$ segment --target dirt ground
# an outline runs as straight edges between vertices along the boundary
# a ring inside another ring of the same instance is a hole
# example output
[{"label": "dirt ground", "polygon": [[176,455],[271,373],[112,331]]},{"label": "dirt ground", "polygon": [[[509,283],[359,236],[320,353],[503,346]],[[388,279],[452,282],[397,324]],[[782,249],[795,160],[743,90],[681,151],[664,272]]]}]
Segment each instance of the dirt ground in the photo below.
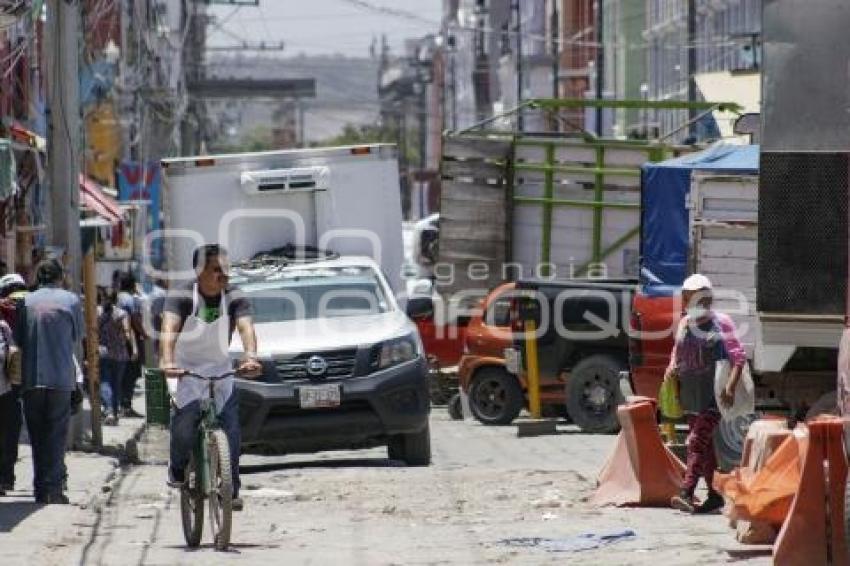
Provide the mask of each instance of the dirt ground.
[{"label": "dirt ground", "polygon": [[[722,515],[691,517],[666,509],[593,508],[588,502],[597,474],[614,442],[614,436],[579,434],[572,426],[560,426],[558,435],[517,439],[514,427],[485,427],[472,421],[451,421],[439,407],[432,416],[433,465],[427,468],[407,468],[386,459],[385,449],[276,458],[244,457],[242,463],[245,511],[235,515],[232,551],[218,554],[211,548],[208,529],[201,549],[186,550],[180,525],[178,493],[165,487],[165,467],[159,464],[127,467],[105,491],[99,504],[79,510],[61,537],[61,546],[50,540],[41,548],[33,548],[31,564],[214,564],[237,561],[248,564],[458,565],[483,564],[708,564],[744,561],[747,565],[770,563],[764,549],[740,547]],[[585,550],[566,548],[584,534],[616,536],[611,544]]]}]

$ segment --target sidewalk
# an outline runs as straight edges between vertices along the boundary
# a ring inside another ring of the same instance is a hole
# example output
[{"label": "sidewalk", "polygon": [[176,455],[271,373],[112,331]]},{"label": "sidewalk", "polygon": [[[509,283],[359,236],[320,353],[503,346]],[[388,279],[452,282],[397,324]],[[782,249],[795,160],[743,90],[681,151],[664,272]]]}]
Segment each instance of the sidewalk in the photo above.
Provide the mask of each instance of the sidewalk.
[{"label": "sidewalk", "polygon": [[[32,488],[33,479],[31,449],[24,433],[20,446],[19,460],[15,468],[16,478],[15,490],[0,498],[0,544],[5,564],[39,564],[51,561],[41,553],[36,559],[34,553],[40,549],[43,554],[46,540],[48,549],[59,550],[73,543],[82,532],[82,528],[99,520],[100,509],[110,488],[109,484],[118,477],[122,458],[135,452],[135,442],[144,429],[144,418],[125,419],[117,426],[103,427],[103,449],[99,451],[68,451],[65,460],[68,471],[68,496],[72,505],[39,505],[34,503]],[[141,413],[144,408],[144,398],[137,390],[133,407]],[[90,426],[88,404],[86,400],[83,417],[85,430]]]}]

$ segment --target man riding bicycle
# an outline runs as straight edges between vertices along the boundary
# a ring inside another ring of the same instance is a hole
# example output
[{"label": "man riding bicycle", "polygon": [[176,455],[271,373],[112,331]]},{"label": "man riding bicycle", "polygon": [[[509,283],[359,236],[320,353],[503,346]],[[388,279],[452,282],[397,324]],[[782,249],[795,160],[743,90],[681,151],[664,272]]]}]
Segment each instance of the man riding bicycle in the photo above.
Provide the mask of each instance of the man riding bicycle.
[{"label": "man riding bicycle", "polygon": [[[207,377],[222,375],[233,369],[228,353],[230,340],[234,330],[239,330],[244,353],[237,370],[241,376],[257,375],[262,369],[256,358],[257,347],[250,302],[235,288],[228,285],[227,251],[217,243],[198,247],[193,254],[193,266],[197,275],[196,280],[189,285],[171,290],[166,298],[163,309],[160,365],[169,381],[174,401],[170,424],[171,436],[169,474],[169,485],[180,486],[185,480],[185,471],[194,445],[201,414],[201,401],[208,393],[208,385],[202,380],[184,374],[189,372]],[[241,510],[243,505],[238,495],[240,442],[239,411],[233,376],[214,383],[214,394],[219,421],[228,439],[233,477],[233,510]],[[171,379],[178,380],[175,388]]]}]

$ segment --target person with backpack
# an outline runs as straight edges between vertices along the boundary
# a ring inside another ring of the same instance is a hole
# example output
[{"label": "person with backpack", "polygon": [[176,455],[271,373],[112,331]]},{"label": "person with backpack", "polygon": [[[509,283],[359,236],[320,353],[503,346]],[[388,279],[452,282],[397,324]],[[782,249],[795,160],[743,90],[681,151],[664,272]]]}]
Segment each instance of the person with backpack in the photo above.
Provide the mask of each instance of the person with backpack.
[{"label": "person with backpack", "polygon": [[129,363],[139,356],[130,322],[130,317],[125,310],[118,306],[118,293],[114,289],[104,292],[98,312],[99,346],[101,395],[105,425],[117,425],[120,417],[121,403],[124,381]]}]

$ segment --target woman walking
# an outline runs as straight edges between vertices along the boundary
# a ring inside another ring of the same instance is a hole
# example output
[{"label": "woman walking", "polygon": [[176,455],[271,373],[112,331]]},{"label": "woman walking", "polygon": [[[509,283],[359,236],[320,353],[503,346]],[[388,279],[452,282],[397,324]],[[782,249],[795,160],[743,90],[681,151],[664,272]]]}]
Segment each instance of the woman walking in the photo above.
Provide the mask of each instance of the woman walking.
[{"label": "woman walking", "polygon": [[[671,500],[672,507],[690,513],[709,513],[720,509],[724,503],[721,495],[713,489],[712,482],[717,465],[712,437],[720,419],[714,391],[716,361],[728,359],[732,368],[730,377],[720,399],[726,407],[734,403],[735,390],[746,360],[746,354],[737,337],[734,323],[728,315],[714,311],[712,307],[713,299],[711,282],[704,275],[696,274],[685,279],[682,289],[682,303],[685,311],[678,328],[665,380],[678,379],[681,405],[688,418],[689,430],[687,441],[687,466],[682,492]],[[708,498],[701,504],[696,501],[694,495],[700,476],[704,479],[708,489]]]},{"label": "woman walking", "polygon": [[128,363],[138,356],[128,314],[117,306],[117,291],[109,290],[103,294],[101,304],[98,309],[98,315],[101,395],[105,425],[117,425],[118,421],[123,380],[127,370]]}]

